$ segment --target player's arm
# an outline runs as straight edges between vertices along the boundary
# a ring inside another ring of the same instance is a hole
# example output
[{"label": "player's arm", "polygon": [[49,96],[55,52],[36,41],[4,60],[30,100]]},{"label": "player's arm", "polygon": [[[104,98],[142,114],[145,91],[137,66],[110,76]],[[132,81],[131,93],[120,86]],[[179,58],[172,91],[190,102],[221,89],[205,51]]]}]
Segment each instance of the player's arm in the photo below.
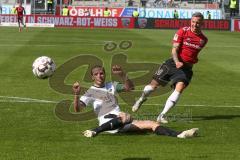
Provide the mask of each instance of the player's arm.
[{"label": "player's arm", "polygon": [[84,106],[85,108],[86,106],[83,102],[79,100],[80,90],[81,90],[80,85],[78,82],[75,82],[73,85],[72,90],[73,88],[74,96],[74,111],[77,112],[81,112],[79,111],[83,110]]},{"label": "player's arm", "polygon": [[180,28],[174,36],[173,39],[173,44],[171,54],[174,61],[176,65],[176,68],[180,68],[184,65],[183,64],[179,59],[178,57],[180,48],[182,46],[183,38],[182,33],[183,35],[183,30],[181,29]]},{"label": "player's arm", "polygon": [[172,53],[172,57],[176,65],[176,68],[181,68],[183,65],[183,63],[179,61],[178,54],[180,46],[180,43],[178,43],[174,42],[173,45],[171,55]]},{"label": "player's arm", "polygon": [[180,45],[179,43],[174,42],[172,48],[172,53],[171,51],[172,57],[175,63],[179,62],[178,55],[178,53]]},{"label": "player's arm", "polygon": [[115,64],[112,68],[112,73],[116,75],[120,76],[121,80],[122,78],[123,84],[122,86],[118,86],[118,89],[116,90],[129,91],[130,91],[134,89],[134,85],[132,81],[128,78],[126,73],[124,72],[120,66],[116,65]]}]

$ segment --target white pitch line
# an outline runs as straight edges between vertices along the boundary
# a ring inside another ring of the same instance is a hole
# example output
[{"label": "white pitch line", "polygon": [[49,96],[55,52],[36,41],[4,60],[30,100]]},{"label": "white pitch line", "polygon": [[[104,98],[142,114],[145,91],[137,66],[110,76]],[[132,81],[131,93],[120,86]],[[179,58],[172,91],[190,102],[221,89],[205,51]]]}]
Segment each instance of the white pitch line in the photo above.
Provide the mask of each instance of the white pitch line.
[{"label": "white pitch line", "polygon": [[52,103],[56,104],[58,102],[44,101],[31,101],[17,100],[0,100],[0,104],[1,102],[4,103]]},{"label": "white pitch line", "polygon": [[[212,107],[227,108],[240,108],[240,106],[236,105],[210,105],[196,104],[177,104],[177,106],[182,106],[189,107],[187,106],[192,107]],[[151,106],[158,106],[162,107],[165,105],[161,104],[145,104],[145,103],[142,105]],[[125,103],[118,103],[121,105],[128,105]]]},{"label": "white pitch line", "polygon": [[[5,102],[14,103],[53,103],[55,104],[59,102],[57,101],[53,101],[38,99],[31,98],[25,97],[21,97],[5,96],[0,96],[0,102],[4,102],[7,103]],[[212,105],[196,104],[178,104],[178,106],[193,107],[209,107],[226,108],[240,108],[240,106],[236,105]],[[162,108],[163,104],[159,104],[153,103],[155,104],[144,104],[142,105],[149,106],[161,106]],[[127,105],[129,104],[123,103],[119,103],[119,105]]]},{"label": "white pitch line", "polygon": [[27,46],[33,46],[46,47],[54,47],[57,45],[48,45],[34,44],[0,44],[1,47],[7,47],[12,46],[16,47]]},{"label": "white pitch line", "polygon": [[20,97],[6,96],[0,96],[0,102],[23,102],[27,103],[31,102],[40,103],[57,103],[56,101],[52,101],[39,99],[36,99],[24,97]]},{"label": "white pitch line", "polygon": [[[39,44],[0,44],[1,47],[13,47],[11,46],[16,47],[29,46],[44,47],[54,47],[62,45],[60,44],[49,45]],[[91,46],[100,46],[104,44],[82,44],[80,45]],[[65,46],[69,46],[78,45],[80,44],[65,44]]]},{"label": "white pitch line", "polygon": [[209,48],[240,48],[240,46],[238,45],[226,46],[220,45],[218,46],[206,46]]},{"label": "white pitch line", "polygon": [[[69,40],[65,41],[67,40],[60,40],[56,42],[74,43],[82,42],[85,43],[103,43],[114,42],[116,41],[102,40],[93,40],[87,39],[89,40],[76,38],[71,38],[70,42]],[[22,40],[14,40],[14,42],[42,42],[38,40],[20,39]],[[2,39],[0,37],[0,41],[6,42],[7,41],[12,42],[12,39],[11,38],[7,39],[6,38]],[[49,41],[51,44],[51,42],[55,42],[56,41]]]}]

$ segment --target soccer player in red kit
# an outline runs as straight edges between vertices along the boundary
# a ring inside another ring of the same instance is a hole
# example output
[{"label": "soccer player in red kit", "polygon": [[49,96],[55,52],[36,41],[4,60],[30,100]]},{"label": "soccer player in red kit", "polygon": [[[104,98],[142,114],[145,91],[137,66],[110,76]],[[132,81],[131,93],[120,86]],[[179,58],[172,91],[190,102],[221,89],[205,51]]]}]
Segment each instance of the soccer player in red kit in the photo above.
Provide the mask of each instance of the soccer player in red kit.
[{"label": "soccer player in red kit", "polygon": [[20,32],[22,31],[20,23],[25,27],[26,27],[26,26],[23,21],[23,15],[26,13],[24,8],[21,3],[20,3],[18,7],[16,7],[17,17],[19,29],[19,33]]},{"label": "soccer player in red kit", "polygon": [[146,101],[148,96],[159,86],[164,86],[171,81],[171,84],[174,90],[167,100],[164,107],[163,111],[158,115],[157,121],[163,123],[168,123],[165,114],[176,104],[179,99],[182,92],[187,87],[191,80],[193,74],[192,69],[193,65],[198,62],[198,55],[202,48],[207,44],[208,40],[206,36],[202,33],[201,28],[203,25],[203,20],[204,18],[202,14],[197,12],[192,15],[191,21],[191,25],[187,27],[182,28],[177,31],[173,38],[172,57],[164,62],[159,68],[153,76],[152,82],[144,87],[143,92],[141,96],[135,103],[132,108],[132,111],[135,112],[139,109],[142,103]]}]

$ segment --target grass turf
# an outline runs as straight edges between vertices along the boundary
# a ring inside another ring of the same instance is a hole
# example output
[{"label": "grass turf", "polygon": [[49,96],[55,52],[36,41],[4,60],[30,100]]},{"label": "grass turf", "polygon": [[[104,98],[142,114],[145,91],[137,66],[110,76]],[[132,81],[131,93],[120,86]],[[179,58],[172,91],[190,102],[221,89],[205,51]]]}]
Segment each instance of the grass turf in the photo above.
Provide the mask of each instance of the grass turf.
[{"label": "grass turf", "polygon": [[[144,134],[123,134],[115,135],[103,134],[90,140],[84,137],[79,133],[97,125],[96,119],[78,122],[60,120],[55,114],[56,104],[29,100],[11,99],[11,97],[17,97],[47,100],[57,102],[63,99],[72,100],[73,96],[67,93],[59,93],[49,86],[48,80],[40,80],[34,77],[31,71],[31,66],[34,59],[43,55],[52,57],[58,67],[74,57],[82,55],[94,55],[103,62],[108,74],[112,61],[117,54],[126,54],[128,63],[161,63],[170,56],[171,42],[175,30],[132,30],[100,29],[69,29],[29,28],[28,32],[19,33],[17,28],[0,28],[0,87],[0,159],[84,159],[88,160],[95,159],[129,160],[190,159],[232,159],[239,159],[240,138],[238,129],[240,120],[239,107],[239,99],[240,89],[238,85],[240,77],[239,50],[240,34],[223,31],[204,31],[209,39],[208,45],[200,54],[200,61],[194,68],[194,77],[191,84],[182,96],[177,106],[169,112],[171,122],[168,126],[177,130],[195,127],[200,127],[200,136],[196,138],[183,140],[169,137],[159,136],[150,133]],[[161,109],[163,104],[170,92],[163,95],[150,98],[138,113],[132,115],[138,119],[150,119],[154,120]],[[134,44],[131,48],[124,50],[118,47],[109,53],[103,49],[104,44],[110,41],[120,44],[122,40],[129,40]],[[73,70],[66,78],[64,83],[70,85],[77,80],[83,81],[86,66]],[[122,110],[130,112],[131,107],[120,99]],[[81,82],[84,86],[89,87],[90,82]],[[138,76],[138,74],[130,73],[130,77]],[[135,87],[142,90],[143,84]],[[111,80],[110,73],[106,79]]]}]

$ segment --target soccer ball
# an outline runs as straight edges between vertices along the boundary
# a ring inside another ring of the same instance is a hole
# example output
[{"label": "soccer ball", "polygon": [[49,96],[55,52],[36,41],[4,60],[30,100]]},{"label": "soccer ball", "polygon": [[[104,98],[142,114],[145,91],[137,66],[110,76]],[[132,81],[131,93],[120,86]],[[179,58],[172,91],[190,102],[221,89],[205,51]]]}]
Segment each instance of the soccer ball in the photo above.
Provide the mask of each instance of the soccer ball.
[{"label": "soccer ball", "polygon": [[34,75],[39,78],[42,79],[48,78],[48,77],[52,76],[52,75],[54,72],[56,68],[56,66],[53,60],[50,58],[46,56],[42,56],[35,59],[35,60],[32,65],[32,70]]}]

